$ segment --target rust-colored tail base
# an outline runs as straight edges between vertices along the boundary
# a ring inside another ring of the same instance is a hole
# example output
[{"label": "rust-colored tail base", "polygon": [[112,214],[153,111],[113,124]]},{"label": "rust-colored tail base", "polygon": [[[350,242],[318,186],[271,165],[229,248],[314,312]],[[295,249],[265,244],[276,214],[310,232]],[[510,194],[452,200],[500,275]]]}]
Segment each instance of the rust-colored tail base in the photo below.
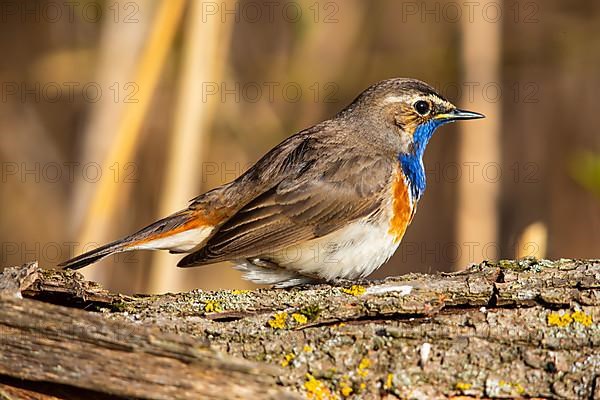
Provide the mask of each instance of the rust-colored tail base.
[{"label": "rust-colored tail base", "polygon": [[[102,246],[59,264],[60,268],[77,270],[84,267],[110,255],[121,252],[139,249],[153,249],[170,250],[173,252],[181,252],[181,246],[191,246],[189,237],[185,238],[187,242],[181,243],[183,239],[177,239],[177,235],[195,229],[197,224],[192,210],[184,210],[156,222],[127,237]],[[175,238],[170,242],[164,240],[170,237]],[[197,241],[200,242],[203,238],[199,236]]]}]

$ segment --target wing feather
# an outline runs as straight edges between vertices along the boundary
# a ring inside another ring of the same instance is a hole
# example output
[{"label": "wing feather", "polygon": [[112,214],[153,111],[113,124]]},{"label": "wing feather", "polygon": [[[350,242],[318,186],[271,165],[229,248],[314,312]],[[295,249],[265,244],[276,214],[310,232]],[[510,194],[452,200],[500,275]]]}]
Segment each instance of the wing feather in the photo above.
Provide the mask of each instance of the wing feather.
[{"label": "wing feather", "polygon": [[223,224],[218,229],[202,248],[182,259],[178,265],[184,267],[244,258],[252,258],[326,235],[357,219],[367,217],[377,211],[383,199],[383,195],[392,176],[394,165],[384,157],[357,155],[353,152],[324,153],[322,157],[315,157],[315,151],[305,142],[301,142],[299,149],[292,150],[286,161],[293,172],[283,179],[276,185],[249,202]]}]

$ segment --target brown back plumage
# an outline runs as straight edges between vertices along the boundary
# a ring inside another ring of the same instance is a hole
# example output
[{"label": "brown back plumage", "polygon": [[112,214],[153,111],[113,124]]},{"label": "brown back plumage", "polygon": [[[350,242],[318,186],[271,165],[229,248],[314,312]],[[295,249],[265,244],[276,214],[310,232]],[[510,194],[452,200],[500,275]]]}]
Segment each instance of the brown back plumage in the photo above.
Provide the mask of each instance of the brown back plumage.
[{"label": "brown back plumage", "polygon": [[[231,189],[238,193],[228,197],[240,199],[251,197],[244,205],[220,226],[200,249],[182,259],[178,265],[182,267],[206,264],[227,260],[254,257],[325,235],[354,220],[365,217],[377,210],[382,200],[385,186],[391,178],[395,160],[377,153],[373,149],[364,147],[360,154],[350,150],[355,145],[369,146],[347,137],[331,140],[330,133],[337,128],[335,123],[310,131],[305,131],[289,139],[276,147],[235,183]],[[344,132],[340,136],[351,136],[355,135]]]}]

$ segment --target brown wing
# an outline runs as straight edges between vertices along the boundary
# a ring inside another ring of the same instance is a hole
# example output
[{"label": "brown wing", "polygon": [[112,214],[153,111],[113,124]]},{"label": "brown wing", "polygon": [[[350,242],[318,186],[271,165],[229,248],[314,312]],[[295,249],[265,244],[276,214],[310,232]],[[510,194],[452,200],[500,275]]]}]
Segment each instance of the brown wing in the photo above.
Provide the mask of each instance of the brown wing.
[{"label": "brown wing", "polygon": [[394,164],[384,157],[356,155],[354,151],[338,151],[338,155],[324,153],[320,158],[303,156],[302,169],[288,176],[277,185],[253,199],[221,226],[202,248],[182,259],[177,266],[185,267],[235,259],[255,257],[315,238],[323,236],[340,228],[352,221],[369,215],[377,210],[393,173]]}]

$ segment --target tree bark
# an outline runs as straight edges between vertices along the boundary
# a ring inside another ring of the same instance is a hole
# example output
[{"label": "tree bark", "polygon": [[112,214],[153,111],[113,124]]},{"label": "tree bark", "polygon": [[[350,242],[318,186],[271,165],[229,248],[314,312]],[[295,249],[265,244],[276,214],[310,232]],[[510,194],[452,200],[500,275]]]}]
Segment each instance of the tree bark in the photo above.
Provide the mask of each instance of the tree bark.
[{"label": "tree bark", "polygon": [[460,273],[428,275],[412,274],[369,282],[246,291],[193,292],[150,296],[125,296],[108,292],[74,272],[39,270],[35,264],[6,269],[0,278],[0,398],[103,398],[110,396],[133,398],[321,398],[451,398],[456,396],[498,398],[542,397],[600,400],[600,260],[563,260],[553,261],[529,259],[517,261],[485,262]]}]

